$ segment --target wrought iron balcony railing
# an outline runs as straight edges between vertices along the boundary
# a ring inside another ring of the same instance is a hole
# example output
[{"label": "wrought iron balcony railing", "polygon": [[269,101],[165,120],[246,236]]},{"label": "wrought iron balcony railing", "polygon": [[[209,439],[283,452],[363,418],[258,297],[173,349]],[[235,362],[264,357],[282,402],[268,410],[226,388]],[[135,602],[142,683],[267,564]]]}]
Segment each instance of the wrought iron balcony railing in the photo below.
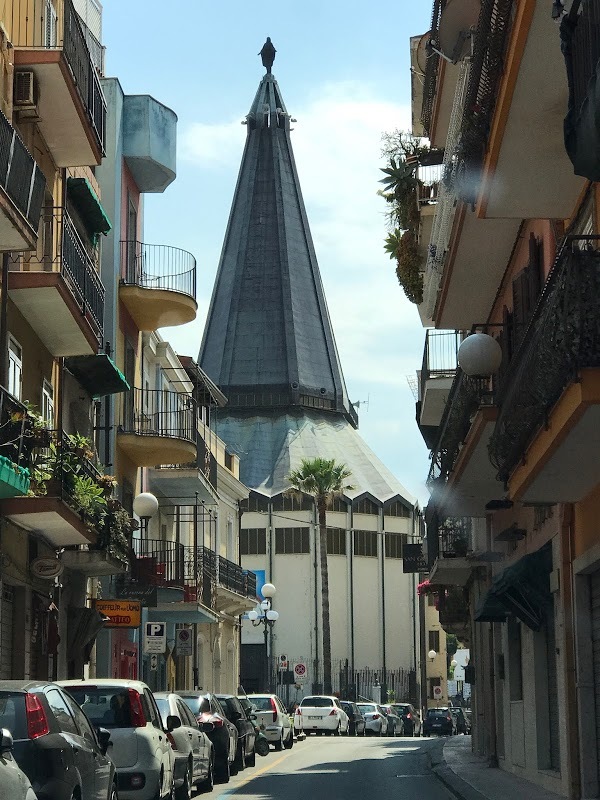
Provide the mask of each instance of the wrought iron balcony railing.
[{"label": "wrought iron balcony railing", "polygon": [[473,541],[472,520],[467,517],[453,517],[445,516],[442,508],[431,508],[427,522],[427,550],[428,562],[431,567],[437,557],[446,559],[462,558],[473,550]]},{"label": "wrought iron balcony railing", "polygon": [[37,233],[39,224],[46,183],[45,176],[6,117],[0,111],[0,183],[16,207],[26,219],[33,231]]},{"label": "wrought iron balcony railing", "polygon": [[498,386],[499,415],[489,446],[491,461],[498,470],[499,480],[506,481],[519,462],[536,432],[545,424],[549,412],[567,386],[576,379],[581,368],[600,367],[600,252],[596,247],[600,236],[567,236],[560,250],[529,325]]},{"label": "wrought iron balcony railing", "polygon": [[578,114],[589,91],[591,78],[595,74],[600,56],[600,37],[598,33],[600,26],[600,6],[598,2],[580,2],[576,0],[572,5],[568,16],[572,23],[572,28],[569,32],[569,45],[565,52],[565,56],[567,60],[567,75],[569,82],[571,105],[575,114]]},{"label": "wrought iron balcony railing", "polygon": [[181,249],[164,245],[151,245],[136,241],[121,241],[121,256],[123,283],[149,289],[159,289],[183,293],[196,300],[196,261],[194,256],[190,253]]},{"label": "wrought iron balcony railing", "polygon": [[246,587],[246,583],[244,577],[244,572],[241,566],[219,555],[219,577],[218,581],[219,585],[234,592],[241,595],[245,595]]},{"label": "wrought iron balcony railing", "polygon": [[460,331],[448,331],[428,329],[426,333],[421,374],[421,396],[426,383],[430,378],[443,377],[452,377],[456,374],[458,349],[466,334]]},{"label": "wrought iron balcony railing", "polygon": [[76,89],[100,148],[105,153],[106,103],[96,69],[92,60],[81,21],[73,6],[72,0],[62,0],[63,14],[57,16],[56,7],[47,0],[13,0],[10,28],[12,32],[12,46],[17,49],[27,49],[62,50],[73,77]]},{"label": "wrought iron balcony railing", "polygon": [[[435,51],[431,50],[428,54],[423,85],[423,102],[421,112],[421,118],[425,131],[429,136],[436,92],[440,57]],[[430,33],[432,39],[436,39],[438,34],[441,15],[445,7],[447,0],[434,0]]]},{"label": "wrought iron balcony railing", "polygon": [[174,391],[132,388],[120,398],[121,405],[118,414],[118,424],[120,432],[146,436],[155,436],[181,439],[197,443],[196,404],[194,399],[189,395]]}]

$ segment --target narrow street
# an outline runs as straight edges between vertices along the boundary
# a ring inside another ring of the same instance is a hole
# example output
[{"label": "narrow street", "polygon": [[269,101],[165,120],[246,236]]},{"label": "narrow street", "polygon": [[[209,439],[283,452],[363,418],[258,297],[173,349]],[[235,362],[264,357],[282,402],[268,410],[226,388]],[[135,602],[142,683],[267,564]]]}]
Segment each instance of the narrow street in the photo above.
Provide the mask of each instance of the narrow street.
[{"label": "narrow street", "polygon": [[429,752],[443,746],[444,739],[398,738],[339,738],[309,737],[303,742],[297,742],[291,751],[277,753],[272,751],[266,758],[258,759],[255,768],[246,770],[231,779],[229,784],[216,786],[208,797],[215,798],[237,797],[249,800],[274,800],[279,797],[288,800],[318,800],[342,798],[346,800],[362,800],[375,794],[380,798],[401,797],[405,800],[445,800],[453,796],[431,772]]}]

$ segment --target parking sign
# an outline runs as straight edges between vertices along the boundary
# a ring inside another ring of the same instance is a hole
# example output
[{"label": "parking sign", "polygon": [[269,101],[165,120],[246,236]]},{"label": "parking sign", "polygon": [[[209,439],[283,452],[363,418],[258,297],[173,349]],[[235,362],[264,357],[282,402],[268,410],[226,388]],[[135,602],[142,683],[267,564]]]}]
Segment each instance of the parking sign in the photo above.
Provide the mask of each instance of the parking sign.
[{"label": "parking sign", "polygon": [[166,622],[146,622],[144,628],[144,653],[149,654],[156,653],[161,654],[166,652]]},{"label": "parking sign", "polygon": [[188,628],[182,628],[177,631],[177,638],[176,647],[178,656],[188,656],[192,655],[193,647],[192,631]]}]

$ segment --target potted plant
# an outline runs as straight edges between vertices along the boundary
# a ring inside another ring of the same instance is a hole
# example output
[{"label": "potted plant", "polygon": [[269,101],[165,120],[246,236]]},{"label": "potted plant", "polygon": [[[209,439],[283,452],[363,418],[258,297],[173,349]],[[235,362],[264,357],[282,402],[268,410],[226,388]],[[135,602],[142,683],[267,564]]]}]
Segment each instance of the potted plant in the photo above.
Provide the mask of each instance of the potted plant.
[{"label": "potted plant", "polygon": [[118,483],[116,477],[114,476],[104,474],[99,477],[97,481],[98,485],[102,488],[104,497],[108,500],[111,496]]},{"label": "potted plant", "polygon": [[[37,447],[43,448],[50,446],[51,436],[51,422],[43,418],[34,405],[25,400],[24,404],[26,409],[24,413],[25,422],[23,434],[30,448]],[[15,412],[12,416],[16,422],[23,418],[22,412]]]}]

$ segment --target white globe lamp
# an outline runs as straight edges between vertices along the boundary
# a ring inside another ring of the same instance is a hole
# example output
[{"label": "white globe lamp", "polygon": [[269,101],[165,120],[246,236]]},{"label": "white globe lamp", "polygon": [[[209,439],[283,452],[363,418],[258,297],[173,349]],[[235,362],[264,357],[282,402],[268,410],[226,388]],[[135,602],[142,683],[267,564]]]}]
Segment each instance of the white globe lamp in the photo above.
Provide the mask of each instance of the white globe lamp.
[{"label": "white globe lamp", "polygon": [[261,591],[262,596],[266,598],[272,598],[276,593],[276,589],[274,585],[270,583],[265,583],[262,588]]},{"label": "white globe lamp", "polygon": [[475,333],[463,340],[458,351],[458,363],[463,372],[470,377],[489,377],[499,369],[502,359],[502,350],[497,340],[485,333]]},{"label": "white globe lamp", "polygon": [[157,498],[151,492],[143,492],[135,497],[133,503],[133,511],[141,519],[147,520],[154,516],[159,506]]},{"label": "white globe lamp", "polygon": [[248,612],[248,619],[253,622],[257,620],[259,616],[257,611],[256,610],[252,610]]},{"label": "white globe lamp", "polygon": [[453,659],[450,663],[450,666],[454,669],[458,666],[458,662],[457,661]]},{"label": "white globe lamp", "polygon": [[274,622],[279,618],[279,614],[277,611],[273,610],[268,610],[266,613],[267,620]]},{"label": "white globe lamp", "polygon": [[437,654],[438,653],[434,650],[432,648],[428,653],[428,657],[430,660],[434,660],[436,658]]}]

